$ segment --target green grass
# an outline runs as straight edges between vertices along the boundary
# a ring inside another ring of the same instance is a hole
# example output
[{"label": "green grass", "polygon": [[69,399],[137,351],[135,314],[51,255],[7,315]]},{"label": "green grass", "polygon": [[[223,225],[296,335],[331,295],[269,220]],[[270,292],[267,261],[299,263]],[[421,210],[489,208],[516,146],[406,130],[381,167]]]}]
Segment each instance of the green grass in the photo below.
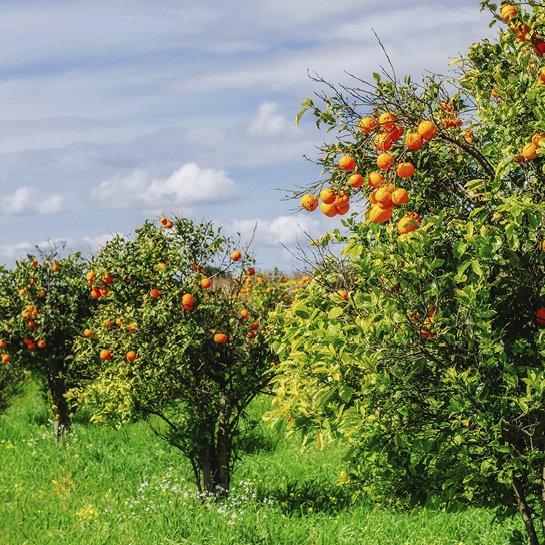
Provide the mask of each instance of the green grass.
[{"label": "green grass", "polygon": [[[202,502],[191,482],[190,468],[179,452],[157,438],[143,425],[130,425],[118,431],[98,427],[82,420],[76,422],[66,446],[60,449],[55,445],[51,423],[39,396],[32,390],[6,414],[0,417],[0,545],[186,544],[271,544],[324,545],[329,544],[462,545],[508,545],[512,534],[524,530],[518,518],[501,523],[493,520],[493,513],[473,508],[457,514],[422,509],[407,513],[368,505],[364,498],[352,505],[348,492],[335,484],[340,470],[341,446],[328,445],[322,452],[311,446],[301,453],[296,439],[287,440],[262,426],[256,430],[254,445],[236,471],[230,498],[222,503]],[[266,400],[254,404],[255,414],[263,410]]]}]

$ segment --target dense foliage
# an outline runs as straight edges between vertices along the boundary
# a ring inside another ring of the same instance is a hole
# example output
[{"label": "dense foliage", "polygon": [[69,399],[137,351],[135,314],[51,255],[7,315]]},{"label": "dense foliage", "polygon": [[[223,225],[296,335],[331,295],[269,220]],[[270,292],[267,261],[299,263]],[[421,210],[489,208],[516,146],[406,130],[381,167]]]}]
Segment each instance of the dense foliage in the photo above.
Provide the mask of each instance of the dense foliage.
[{"label": "dense foliage", "polygon": [[545,298],[544,203],[545,69],[541,70],[545,31],[545,9],[539,2],[513,3],[514,12],[484,1],[501,25],[497,42],[484,40],[471,46],[467,56],[452,63],[457,69],[451,78],[428,75],[419,86],[407,76],[402,83],[393,76],[374,74],[375,83],[339,90],[330,85],[321,96],[325,108],[308,99],[303,107],[317,117],[317,124],[336,130],[337,140],[323,145],[318,162],[327,176],[295,193],[306,210],[319,192],[325,215],[345,214],[347,201],[370,199],[369,218],[362,221],[355,215],[344,222],[348,234],[333,233],[314,243],[324,252],[329,244],[342,247],[342,258],[323,257],[307,290],[300,293],[291,308],[278,310],[273,327],[281,363],[274,381],[278,406],[269,416],[275,420],[290,418],[290,427],[318,430],[318,442],[339,437],[352,445],[346,482],[363,484],[374,497],[411,503],[461,505],[474,502],[520,510],[532,545],[539,544],[534,525],[545,491],[545,348],[543,334]]},{"label": "dense foliage", "polygon": [[73,340],[91,314],[95,301],[87,296],[84,278],[86,263],[79,253],[62,258],[57,249],[52,248],[36,258],[30,254],[27,259],[17,261],[13,270],[4,269],[1,280],[3,296],[0,308],[0,322],[2,334],[0,345],[3,358],[17,368],[26,370],[34,380],[40,384],[51,406],[57,441],[62,438],[70,424],[74,409],[65,396],[69,389],[76,386],[81,376],[81,370],[74,363],[72,353]]},{"label": "dense foliage", "polygon": [[274,358],[264,337],[263,328],[268,306],[286,293],[279,280],[255,275],[251,258],[237,250],[232,254],[232,242],[216,231],[211,223],[197,224],[187,219],[176,219],[163,225],[147,222],[137,230],[134,238],[116,236],[99,251],[89,273],[92,291],[102,304],[76,340],[76,363],[87,369],[88,377],[85,386],[72,392],[83,405],[92,409],[95,421],[115,425],[140,419],[146,420],[156,433],[178,448],[190,460],[199,489],[204,491],[229,490],[231,472],[240,444],[240,423],[251,400],[266,387]]}]

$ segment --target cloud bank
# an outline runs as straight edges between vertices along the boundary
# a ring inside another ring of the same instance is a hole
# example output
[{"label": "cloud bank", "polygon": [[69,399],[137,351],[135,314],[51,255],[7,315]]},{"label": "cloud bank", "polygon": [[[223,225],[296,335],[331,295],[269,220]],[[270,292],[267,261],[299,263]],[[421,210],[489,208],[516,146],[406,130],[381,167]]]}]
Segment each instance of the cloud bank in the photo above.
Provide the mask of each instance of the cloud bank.
[{"label": "cloud bank", "polygon": [[177,170],[168,178],[152,178],[146,170],[136,168],[129,176],[122,176],[116,175],[92,188],[89,195],[90,203],[93,208],[112,210],[145,209],[157,209],[184,205],[188,206],[204,203],[220,203],[237,201],[242,195],[242,191],[239,185],[228,177],[224,170],[208,168],[200,168],[196,163],[188,163]]}]

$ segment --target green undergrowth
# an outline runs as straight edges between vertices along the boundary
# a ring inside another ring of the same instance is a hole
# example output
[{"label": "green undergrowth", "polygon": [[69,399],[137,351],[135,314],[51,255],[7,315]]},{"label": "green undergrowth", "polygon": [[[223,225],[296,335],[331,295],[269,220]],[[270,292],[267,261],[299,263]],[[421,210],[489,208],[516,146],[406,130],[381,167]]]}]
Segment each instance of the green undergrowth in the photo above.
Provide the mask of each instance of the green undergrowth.
[{"label": "green undergrowth", "polygon": [[[271,431],[262,423],[250,431],[242,460],[235,471],[230,498],[221,502],[200,496],[193,485],[189,466],[178,451],[159,439],[143,424],[129,425],[118,431],[98,427],[82,414],[76,420],[65,446],[60,448],[55,445],[52,424],[36,390],[30,390],[0,420],[0,545],[186,544],[271,544],[324,545],[328,544],[463,545],[498,545],[520,543],[522,526],[517,518],[499,522],[488,510],[472,509],[456,514],[420,509],[410,512],[402,512],[368,504],[363,497],[352,504],[350,491],[337,486],[343,450],[341,446],[329,444],[322,452],[312,445],[302,452],[298,438],[285,439],[284,434]],[[269,399],[256,400],[252,408],[256,421],[268,405]]]}]

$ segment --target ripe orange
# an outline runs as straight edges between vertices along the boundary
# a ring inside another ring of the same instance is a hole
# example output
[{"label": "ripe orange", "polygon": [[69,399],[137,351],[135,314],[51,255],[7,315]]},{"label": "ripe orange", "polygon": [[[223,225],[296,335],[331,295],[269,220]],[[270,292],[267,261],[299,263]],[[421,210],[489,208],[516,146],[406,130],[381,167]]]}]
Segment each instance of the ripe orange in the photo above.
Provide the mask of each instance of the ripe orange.
[{"label": "ripe orange", "polygon": [[329,217],[334,217],[337,213],[336,208],[333,203],[328,204],[323,202],[322,202],[320,206],[320,210],[321,210],[323,214]]},{"label": "ripe orange", "polygon": [[192,294],[184,294],[182,298],[182,305],[185,310],[190,310],[193,308],[194,300]]},{"label": "ripe orange", "polygon": [[542,68],[539,75],[538,82],[541,85],[545,85],[545,67],[543,68]]},{"label": "ripe orange", "polygon": [[36,348],[36,344],[34,343],[28,343],[27,346],[28,349],[31,350],[35,349]]},{"label": "ripe orange", "polygon": [[45,339],[44,341],[43,339],[38,341],[37,346],[40,348],[45,348],[46,344]]},{"label": "ripe orange", "polygon": [[420,223],[421,221],[420,217],[415,213],[406,213],[404,217],[399,220],[398,225],[398,230],[400,234],[405,234],[416,230],[419,227],[414,222]]},{"label": "ripe orange", "polygon": [[248,310],[244,309],[240,311],[239,314],[242,319],[244,319],[248,318],[249,314]]},{"label": "ripe orange", "polygon": [[309,194],[305,194],[301,199],[300,203],[302,208],[310,212],[314,211],[317,207],[319,203],[317,198]]},{"label": "ripe orange", "polygon": [[537,157],[537,146],[536,146],[532,143],[528,143],[523,147],[522,154],[526,160],[531,160]]},{"label": "ripe orange", "polygon": [[375,148],[379,151],[387,151],[391,149],[392,147],[392,142],[388,134],[384,133],[380,133],[375,137],[374,142]]},{"label": "ripe orange", "polygon": [[2,363],[9,363],[10,359],[10,356],[6,354],[2,356]]},{"label": "ripe orange", "polygon": [[437,130],[434,124],[430,121],[424,121],[419,124],[418,132],[424,140],[429,140],[436,136]]},{"label": "ripe orange", "polygon": [[92,331],[88,329],[85,329],[83,333],[85,337],[91,337],[92,335]]},{"label": "ripe orange", "polygon": [[350,207],[349,203],[344,206],[340,207],[335,206],[337,215],[344,215],[349,211]]},{"label": "ripe orange", "polygon": [[474,136],[473,130],[469,129],[464,135],[464,139],[465,139],[467,143],[471,144]]},{"label": "ripe orange", "polygon": [[517,11],[515,7],[511,5],[507,4],[506,4],[501,8],[500,13],[501,17],[508,22],[511,16],[515,16],[517,15]]},{"label": "ripe orange", "polygon": [[375,197],[377,204],[382,205],[382,204],[387,205],[391,202],[392,193],[391,190],[392,189],[391,184],[387,186],[383,186],[376,191]]},{"label": "ripe orange", "polygon": [[110,291],[106,288],[101,288],[100,291],[101,295],[105,295],[104,296],[108,294],[109,292]]},{"label": "ripe orange", "polygon": [[369,200],[373,206],[377,204],[376,195],[377,191],[373,191],[369,196]]},{"label": "ripe orange", "polygon": [[214,342],[219,343],[224,343],[227,341],[227,337],[225,334],[221,333],[216,333],[214,336]]},{"label": "ripe orange", "polygon": [[363,177],[359,174],[355,174],[351,175],[348,181],[349,185],[354,188],[358,188],[362,186],[364,182]]},{"label": "ripe orange", "polygon": [[517,38],[520,42],[527,42],[528,40],[528,33],[531,31],[530,27],[523,25],[519,22],[513,25],[510,25],[511,27],[514,31]]},{"label": "ripe orange", "polygon": [[248,332],[246,336],[247,338],[251,338],[250,339],[255,337],[255,332],[252,330]]},{"label": "ripe orange", "polygon": [[54,263],[51,267],[51,270],[55,272],[59,271],[60,268],[58,264]]},{"label": "ripe orange", "polygon": [[332,204],[336,198],[336,194],[333,190],[332,188],[325,188],[320,194],[320,198],[324,204]]},{"label": "ripe orange", "polygon": [[396,142],[404,133],[404,128],[400,125],[398,125],[393,127],[389,133],[389,138],[391,142]]},{"label": "ripe orange", "polygon": [[431,333],[430,331],[434,323],[433,317],[429,316],[431,317],[425,319],[422,325],[423,329],[420,331],[422,338],[428,339],[427,338],[436,336],[436,334],[435,333]]},{"label": "ripe orange", "polygon": [[6,346],[6,341],[0,341],[0,348],[5,348]]},{"label": "ripe orange", "polygon": [[362,118],[359,123],[359,130],[365,134],[367,134],[372,133],[376,126],[376,123],[374,119],[370,118]]},{"label": "ripe orange", "polygon": [[536,318],[539,324],[541,325],[545,325],[545,308],[541,308],[537,311],[536,316]]},{"label": "ripe orange", "polygon": [[114,278],[115,277],[108,275],[110,274],[107,274],[102,277],[103,282],[109,285],[113,282]]},{"label": "ripe orange", "polygon": [[42,298],[45,296],[45,292],[44,290],[40,290],[38,293],[39,297],[43,297]]},{"label": "ripe orange", "polygon": [[31,322],[30,320],[27,324],[28,327],[34,328],[35,326],[35,322],[31,320]]},{"label": "ripe orange", "polygon": [[379,123],[383,129],[390,129],[394,126],[396,119],[396,117],[392,114],[388,112],[384,112],[386,113],[381,114],[379,118]]},{"label": "ripe orange", "polygon": [[111,355],[111,354],[108,350],[104,349],[100,351],[100,358],[104,360],[106,360],[110,359]]},{"label": "ripe orange", "polygon": [[155,288],[150,291],[150,297],[153,298],[158,298],[160,295],[160,291],[157,289]]},{"label": "ripe orange", "polygon": [[346,301],[348,301],[348,293],[344,290],[339,290],[338,289],[337,294],[341,297]]},{"label": "ripe orange", "polygon": [[247,273],[250,277],[251,276],[255,275],[255,269],[251,268],[250,267],[247,271]]},{"label": "ripe orange", "polygon": [[35,280],[33,279],[30,280],[30,285],[34,285],[35,284]]},{"label": "ripe orange", "polygon": [[397,167],[397,174],[402,178],[406,178],[411,176],[414,174],[415,170],[414,166],[409,162],[402,162],[404,163],[400,163]]},{"label": "ripe orange", "polygon": [[136,358],[136,353],[133,351],[128,351],[126,355],[127,360],[130,362],[134,361]]},{"label": "ripe orange", "polygon": [[251,328],[254,330],[257,330],[259,326],[259,324],[254,322],[254,323],[251,324]]},{"label": "ripe orange", "polygon": [[399,205],[405,203],[408,199],[408,194],[406,190],[402,188],[398,188],[397,190],[392,193],[392,195],[391,199],[393,204],[395,205]]},{"label": "ripe orange", "polygon": [[23,339],[24,343],[28,345],[28,344],[33,342],[32,339],[26,337]]},{"label": "ripe orange", "polygon": [[333,203],[336,208],[340,208],[344,207],[348,204],[349,200],[349,195],[345,190],[341,190],[343,191],[338,195]]},{"label": "ripe orange", "polygon": [[160,220],[160,222],[164,225],[166,225],[167,221],[168,222],[167,218],[163,217]]},{"label": "ripe orange", "polygon": [[533,50],[536,55],[537,56],[541,58],[545,52],[545,41],[539,39],[535,41],[535,46]]},{"label": "ripe orange", "polygon": [[100,291],[96,289],[92,289],[91,292],[91,296],[96,299],[98,299],[102,296],[101,295]]},{"label": "ripe orange", "polygon": [[395,162],[395,160],[393,156],[387,153],[381,153],[377,158],[376,162],[378,167],[384,170],[387,170],[392,168]]},{"label": "ripe orange", "polygon": [[137,327],[136,323],[130,323],[128,326],[128,330],[132,332],[136,331]]},{"label": "ripe orange", "polygon": [[24,296],[26,293],[27,292],[23,289],[22,288],[19,292],[20,297],[21,296]]},{"label": "ripe orange", "polygon": [[424,141],[422,137],[419,133],[410,133],[407,137],[405,142],[407,147],[408,148],[412,150],[416,150],[420,149],[423,145],[423,141]]},{"label": "ripe orange", "polygon": [[211,280],[208,278],[203,278],[200,283],[202,288],[207,289],[211,287]]},{"label": "ripe orange", "polygon": [[103,323],[104,327],[109,328],[111,327],[111,323],[107,318]]},{"label": "ripe orange", "polygon": [[376,224],[381,223],[387,221],[391,218],[392,214],[392,209],[384,209],[377,205],[374,205],[371,209],[369,214],[369,218],[372,222]]},{"label": "ripe orange", "polygon": [[241,253],[237,250],[238,251],[234,251],[231,255],[231,259],[234,261],[238,261],[240,259],[241,255]]},{"label": "ripe orange", "polygon": [[166,225],[165,223],[165,228],[170,229],[173,227],[173,223],[171,221],[167,221]]},{"label": "ripe orange", "polygon": [[33,267],[34,266],[38,265],[38,261],[37,260],[33,260],[32,263]]},{"label": "ripe orange", "polygon": [[384,176],[377,172],[373,172],[369,174],[368,179],[368,183],[370,186],[378,189],[381,185],[383,180],[384,180]]},{"label": "ripe orange", "polygon": [[355,160],[351,156],[345,155],[339,161],[339,167],[344,170],[346,171],[353,170],[355,166]]},{"label": "ripe orange", "polygon": [[539,147],[540,142],[545,138],[545,133],[537,133],[536,131],[532,137],[532,143],[537,147]]}]

